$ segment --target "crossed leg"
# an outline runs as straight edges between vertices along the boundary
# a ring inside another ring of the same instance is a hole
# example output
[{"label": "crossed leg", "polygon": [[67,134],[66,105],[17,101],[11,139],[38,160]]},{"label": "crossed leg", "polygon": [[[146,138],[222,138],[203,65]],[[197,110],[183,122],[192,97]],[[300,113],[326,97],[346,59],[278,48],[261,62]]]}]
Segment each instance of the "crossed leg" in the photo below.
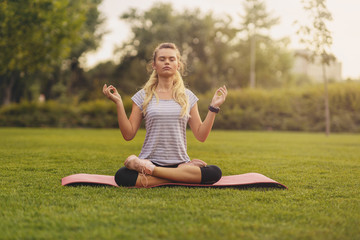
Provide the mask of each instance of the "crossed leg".
[{"label": "crossed leg", "polygon": [[153,171],[151,176],[144,174],[139,174],[135,186],[142,187],[147,183],[146,185],[151,186],[160,184],[165,183],[177,182],[190,183],[201,183],[201,172],[200,167],[194,166],[183,166],[181,167],[173,168],[159,167],[155,167]]},{"label": "crossed leg", "polygon": [[124,164],[126,166],[119,169],[115,175],[115,181],[120,186],[125,186],[129,187],[133,186],[140,187],[147,187],[167,183],[172,183],[176,182],[200,184],[212,184],[220,180],[222,173],[220,168],[214,165],[208,165],[201,160],[195,159],[190,162],[181,164],[176,168],[163,167],[155,166],[151,161],[144,159],[139,159],[136,155],[131,155],[126,160]]}]

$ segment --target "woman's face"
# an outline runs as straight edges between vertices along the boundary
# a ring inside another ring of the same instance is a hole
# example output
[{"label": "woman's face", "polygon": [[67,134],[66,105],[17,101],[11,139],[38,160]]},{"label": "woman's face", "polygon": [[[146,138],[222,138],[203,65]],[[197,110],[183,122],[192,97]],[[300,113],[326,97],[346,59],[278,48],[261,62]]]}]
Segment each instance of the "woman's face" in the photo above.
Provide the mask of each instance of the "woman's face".
[{"label": "woman's face", "polygon": [[175,74],[179,67],[179,61],[176,55],[176,50],[168,48],[165,48],[158,50],[156,56],[154,64],[153,62],[153,67],[156,71],[159,76],[168,77],[172,76]]}]

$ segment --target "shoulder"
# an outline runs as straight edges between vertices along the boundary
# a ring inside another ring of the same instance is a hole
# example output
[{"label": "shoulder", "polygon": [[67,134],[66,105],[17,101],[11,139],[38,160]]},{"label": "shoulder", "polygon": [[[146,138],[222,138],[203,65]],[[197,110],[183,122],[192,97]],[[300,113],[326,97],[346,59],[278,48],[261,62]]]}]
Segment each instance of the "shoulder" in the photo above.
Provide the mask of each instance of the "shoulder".
[{"label": "shoulder", "polygon": [[145,93],[144,89],[142,89],[140,90],[134,94],[132,98],[131,98],[136,105],[140,107],[141,111],[142,109],[142,104],[145,98]]},{"label": "shoulder", "polygon": [[199,100],[197,96],[190,90],[189,89],[185,89],[185,92],[189,99],[190,107],[193,107],[195,103]]},{"label": "shoulder", "polygon": [[196,96],[191,90],[186,88],[185,91],[186,95],[190,97],[196,97]]},{"label": "shoulder", "polygon": [[138,91],[133,95],[132,99],[144,99],[145,97],[145,91],[146,90],[142,89]]},{"label": "shoulder", "polygon": [[145,96],[145,90],[143,89],[141,89],[135,93],[134,96]]}]

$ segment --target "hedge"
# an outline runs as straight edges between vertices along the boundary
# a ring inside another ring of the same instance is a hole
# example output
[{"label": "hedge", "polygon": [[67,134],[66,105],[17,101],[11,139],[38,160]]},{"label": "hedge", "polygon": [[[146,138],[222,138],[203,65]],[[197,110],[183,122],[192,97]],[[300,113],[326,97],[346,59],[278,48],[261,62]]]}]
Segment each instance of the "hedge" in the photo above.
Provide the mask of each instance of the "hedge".
[{"label": "hedge", "polygon": [[[215,121],[214,128],[221,129],[254,130],[308,131],[324,131],[325,127],[324,112],[324,101],[323,86],[319,85],[305,88],[266,90],[258,89],[230,90],[225,103],[221,106],[221,110]],[[108,100],[104,99],[72,105],[68,105],[53,101],[42,103],[23,102],[18,104],[11,104],[0,109],[0,126],[5,127],[73,127],[96,128],[118,128],[115,104]],[[360,82],[348,82],[346,83],[335,83],[329,85],[329,95],[332,132],[360,132]],[[207,115],[207,107],[212,97],[212,93],[198,95],[200,113],[203,118]],[[129,115],[132,105],[130,97],[124,97],[125,109]]]}]

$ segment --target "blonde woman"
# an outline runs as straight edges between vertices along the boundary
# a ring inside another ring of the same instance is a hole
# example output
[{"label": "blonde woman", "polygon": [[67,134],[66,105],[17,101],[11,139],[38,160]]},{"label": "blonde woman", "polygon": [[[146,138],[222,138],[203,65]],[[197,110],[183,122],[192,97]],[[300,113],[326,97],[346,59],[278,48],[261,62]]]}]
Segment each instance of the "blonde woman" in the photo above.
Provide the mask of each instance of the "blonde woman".
[{"label": "blonde woman", "polygon": [[121,97],[115,87],[104,85],[103,92],[109,99],[116,103],[119,128],[125,140],[129,141],[134,138],[143,118],[145,119],[146,135],[140,156],[130,155],[124,163],[125,167],[120,168],[115,175],[115,181],[120,186],[128,186],[145,187],[164,183],[175,182],[209,184],[217,182],[221,177],[221,169],[214,165],[208,165],[201,160],[195,159],[191,161],[187,153],[186,126],[189,125],[194,135],[199,141],[204,142],[212,129],[215,117],[219,110],[220,105],[224,103],[228,91],[225,86],[219,88],[215,93],[209,106],[209,112],[203,122],[200,117],[197,104],[198,98],[189,90],[185,88],[181,74],[185,68],[177,47],[172,43],[161,43],[154,51],[151,64],[153,71],[145,86],[132,97],[133,103],[131,115],[127,118]]}]

